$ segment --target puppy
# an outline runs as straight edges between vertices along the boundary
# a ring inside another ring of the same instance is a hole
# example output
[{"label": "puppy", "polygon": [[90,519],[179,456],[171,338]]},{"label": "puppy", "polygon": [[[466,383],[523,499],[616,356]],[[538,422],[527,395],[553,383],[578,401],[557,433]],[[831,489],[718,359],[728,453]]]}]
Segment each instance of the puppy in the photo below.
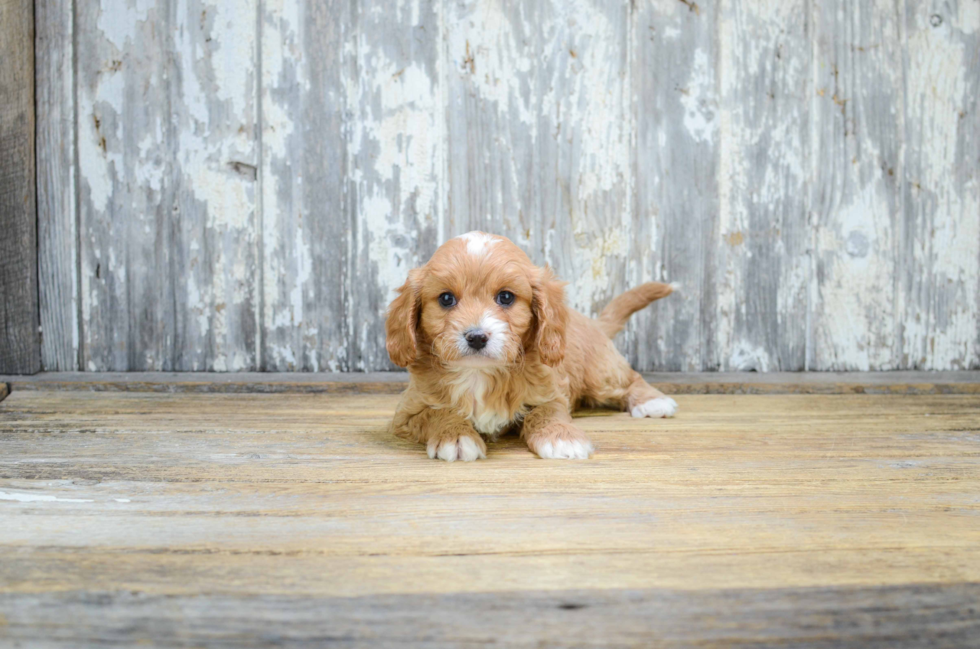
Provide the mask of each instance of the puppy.
[{"label": "puppy", "polygon": [[635,417],[670,417],[677,411],[677,403],[645,382],[618,352],[611,341],[632,313],[673,292],[672,285],[646,283],[613,299],[595,321],[566,307],[563,286],[549,268],[535,267],[525,253],[506,238],[473,231],[444,243],[424,266],[412,270],[390,306],[386,321],[387,349],[392,361],[410,371],[410,384],[401,399],[390,428],[394,435],[425,444],[430,458],[471,461],[487,457],[485,438],[492,441],[503,432],[519,429],[530,450],[545,459],[587,459],[595,450],[589,438],[572,422],[571,411],[580,406],[610,407],[628,411]]}]

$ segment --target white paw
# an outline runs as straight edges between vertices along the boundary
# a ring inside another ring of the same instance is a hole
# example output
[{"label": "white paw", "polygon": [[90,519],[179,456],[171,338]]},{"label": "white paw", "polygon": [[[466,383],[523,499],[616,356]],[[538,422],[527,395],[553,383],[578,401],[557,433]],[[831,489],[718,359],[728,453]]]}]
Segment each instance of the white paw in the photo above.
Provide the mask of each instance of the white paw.
[{"label": "white paw", "polygon": [[558,439],[553,442],[549,441],[541,444],[537,447],[537,454],[544,459],[588,459],[594,451],[592,443],[587,440],[572,440]]},{"label": "white paw", "polygon": [[485,458],[485,451],[471,438],[464,435],[455,440],[430,440],[427,445],[427,451],[429,458],[433,459],[437,458],[449,462],[459,460],[467,462]]},{"label": "white paw", "polygon": [[678,411],[678,406],[675,400],[669,397],[654,398],[634,407],[631,411],[631,415],[636,418],[649,417],[656,418],[671,417]]}]

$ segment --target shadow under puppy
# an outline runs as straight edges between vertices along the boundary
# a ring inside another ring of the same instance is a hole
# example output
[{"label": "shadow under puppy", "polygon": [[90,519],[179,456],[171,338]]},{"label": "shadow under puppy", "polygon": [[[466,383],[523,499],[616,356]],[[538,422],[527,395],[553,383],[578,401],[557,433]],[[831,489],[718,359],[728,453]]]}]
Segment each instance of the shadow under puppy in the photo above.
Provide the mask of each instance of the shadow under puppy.
[{"label": "shadow under puppy", "polygon": [[506,238],[473,231],[444,243],[424,266],[412,270],[390,306],[386,321],[387,349],[392,361],[410,371],[410,384],[399,403],[390,430],[397,436],[425,444],[430,458],[470,461],[486,457],[485,437],[492,441],[503,432],[518,428],[529,449],[544,459],[587,459],[595,449],[586,435],[572,421],[571,410],[581,406],[610,407],[628,411],[635,417],[670,417],[677,411],[677,403],[645,382],[611,343],[631,314],[673,291],[671,285],[648,282],[611,300],[596,321],[566,307],[563,285],[548,268],[535,267],[525,253]]}]

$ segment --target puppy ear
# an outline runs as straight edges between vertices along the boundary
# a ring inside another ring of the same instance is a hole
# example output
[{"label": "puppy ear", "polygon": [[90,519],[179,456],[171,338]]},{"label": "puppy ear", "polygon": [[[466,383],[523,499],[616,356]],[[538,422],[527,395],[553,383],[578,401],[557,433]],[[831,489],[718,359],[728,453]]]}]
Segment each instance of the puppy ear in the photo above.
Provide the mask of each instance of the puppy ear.
[{"label": "puppy ear", "polygon": [[547,365],[554,367],[562,362],[565,350],[565,333],[568,311],[564,297],[564,283],[556,279],[550,268],[546,267],[539,270],[539,277],[532,282],[533,297],[532,302],[532,309],[536,322],[534,344],[542,361]]},{"label": "puppy ear", "polygon": [[409,274],[405,283],[398,290],[398,295],[389,306],[386,321],[386,347],[390,358],[393,363],[401,367],[407,367],[417,358],[417,330],[420,311],[419,278],[421,271],[414,268]]}]

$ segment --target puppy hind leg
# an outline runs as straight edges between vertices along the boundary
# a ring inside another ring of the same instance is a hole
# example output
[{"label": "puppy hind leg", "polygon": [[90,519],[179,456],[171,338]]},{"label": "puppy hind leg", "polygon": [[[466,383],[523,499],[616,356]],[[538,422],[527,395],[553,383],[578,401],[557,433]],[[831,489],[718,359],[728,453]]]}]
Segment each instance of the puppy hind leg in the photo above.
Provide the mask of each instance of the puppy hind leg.
[{"label": "puppy hind leg", "polygon": [[667,396],[646,382],[639,373],[633,372],[631,382],[626,390],[625,409],[635,418],[649,417],[656,418],[673,417],[678,410],[678,406],[675,400]]}]

